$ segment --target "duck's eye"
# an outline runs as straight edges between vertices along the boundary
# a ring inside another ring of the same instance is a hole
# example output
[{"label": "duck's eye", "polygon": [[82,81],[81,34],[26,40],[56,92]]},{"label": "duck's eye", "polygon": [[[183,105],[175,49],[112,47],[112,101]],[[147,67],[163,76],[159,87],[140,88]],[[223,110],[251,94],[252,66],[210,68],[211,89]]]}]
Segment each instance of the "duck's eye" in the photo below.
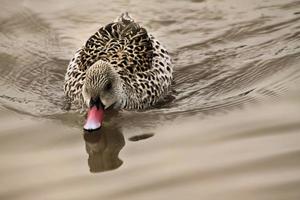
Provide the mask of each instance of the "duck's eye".
[{"label": "duck's eye", "polygon": [[112,83],[110,82],[108,82],[105,87],[106,92],[107,91],[111,90],[112,86]]}]

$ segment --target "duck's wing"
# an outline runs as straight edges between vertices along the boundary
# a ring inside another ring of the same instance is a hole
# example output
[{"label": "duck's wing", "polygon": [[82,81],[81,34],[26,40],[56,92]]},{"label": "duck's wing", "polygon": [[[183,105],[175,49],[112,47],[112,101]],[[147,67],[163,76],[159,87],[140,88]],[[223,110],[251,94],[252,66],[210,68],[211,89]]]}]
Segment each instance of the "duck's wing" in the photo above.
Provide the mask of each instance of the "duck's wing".
[{"label": "duck's wing", "polygon": [[134,74],[138,71],[145,71],[151,68],[152,62],[153,52],[153,48],[150,37],[148,35],[146,29],[142,27],[137,23],[126,13],[120,16],[116,21],[105,26],[99,29],[95,34],[90,37],[86,43],[80,56],[81,57],[79,65],[82,70],[85,70],[98,60],[103,60],[109,62],[114,66],[118,73],[123,74]]},{"label": "duck's wing", "polygon": [[83,50],[83,48],[79,48],[81,49],[77,50],[74,56],[71,60],[68,66],[65,76],[64,88],[66,108],[70,107],[70,101],[74,106],[75,104],[75,108],[79,108],[83,106],[83,99],[81,93],[83,84],[85,77],[85,70],[80,69],[81,63],[81,57]]}]

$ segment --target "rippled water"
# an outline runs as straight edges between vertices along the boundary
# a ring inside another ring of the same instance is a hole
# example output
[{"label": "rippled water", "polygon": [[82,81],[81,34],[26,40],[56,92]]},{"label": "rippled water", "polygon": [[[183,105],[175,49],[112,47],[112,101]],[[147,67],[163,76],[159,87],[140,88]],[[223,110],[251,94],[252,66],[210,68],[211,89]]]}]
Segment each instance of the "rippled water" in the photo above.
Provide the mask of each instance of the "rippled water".
[{"label": "rippled water", "polygon": [[[300,193],[300,94],[300,2],[295,0],[277,1],[247,0],[243,1],[233,0],[184,0],[148,1],[128,0],[98,1],[94,0],[80,1],[43,1],[33,0],[23,1],[12,0],[1,2],[0,25],[0,175],[0,199],[167,199],[281,199],[300,199]],[[101,26],[113,20],[123,11],[128,11],[170,50],[175,64],[174,101],[145,112],[121,112],[109,113],[100,134],[83,135],[82,130],[83,116],[75,111],[67,112],[63,110],[63,93],[62,89],[64,74],[69,61],[77,49]]]}]

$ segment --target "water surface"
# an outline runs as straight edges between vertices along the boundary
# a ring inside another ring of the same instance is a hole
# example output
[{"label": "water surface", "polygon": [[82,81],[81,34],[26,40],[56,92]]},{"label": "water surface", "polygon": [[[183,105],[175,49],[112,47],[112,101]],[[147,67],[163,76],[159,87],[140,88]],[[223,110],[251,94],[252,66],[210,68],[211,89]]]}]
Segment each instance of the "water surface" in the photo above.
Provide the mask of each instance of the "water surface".
[{"label": "water surface", "polygon": [[[125,0],[101,1],[92,0],[82,1],[65,1],[12,0],[2,1],[0,17],[0,177],[0,199],[52,199],[167,199],[281,199],[300,199],[300,175],[300,87],[300,2],[295,0],[278,1],[248,0],[244,1],[232,0],[151,1]],[[90,35],[103,25],[110,22],[126,10],[160,40],[171,52],[175,67],[174,100],[167,104],[145,112],[123,112],[109,113],[101,133],[85,135],[82,130],[83,115],[75,111],[63,111],[63,78],[69,61],[76,50],[81,47]]]}]

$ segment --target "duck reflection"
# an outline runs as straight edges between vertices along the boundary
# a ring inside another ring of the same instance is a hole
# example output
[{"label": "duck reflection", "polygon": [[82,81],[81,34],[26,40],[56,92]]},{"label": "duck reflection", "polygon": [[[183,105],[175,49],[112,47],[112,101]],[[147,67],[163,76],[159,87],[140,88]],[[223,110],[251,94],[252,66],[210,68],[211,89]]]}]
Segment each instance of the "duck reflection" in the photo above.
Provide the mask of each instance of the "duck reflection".
[{"label": "duck reflection", "polygon": [[112,170],[116,169],[122,165],[123,161],[118,157],[119,153],[125,144],[124,136],[123,135],[118,128],[113,129],[108,127],[102,127],[100,130],[92,132],[84,132],[84,138],[86,146],[86,152],[89,154],[88,163],[90,170],[90,172],[94,173]]}]

